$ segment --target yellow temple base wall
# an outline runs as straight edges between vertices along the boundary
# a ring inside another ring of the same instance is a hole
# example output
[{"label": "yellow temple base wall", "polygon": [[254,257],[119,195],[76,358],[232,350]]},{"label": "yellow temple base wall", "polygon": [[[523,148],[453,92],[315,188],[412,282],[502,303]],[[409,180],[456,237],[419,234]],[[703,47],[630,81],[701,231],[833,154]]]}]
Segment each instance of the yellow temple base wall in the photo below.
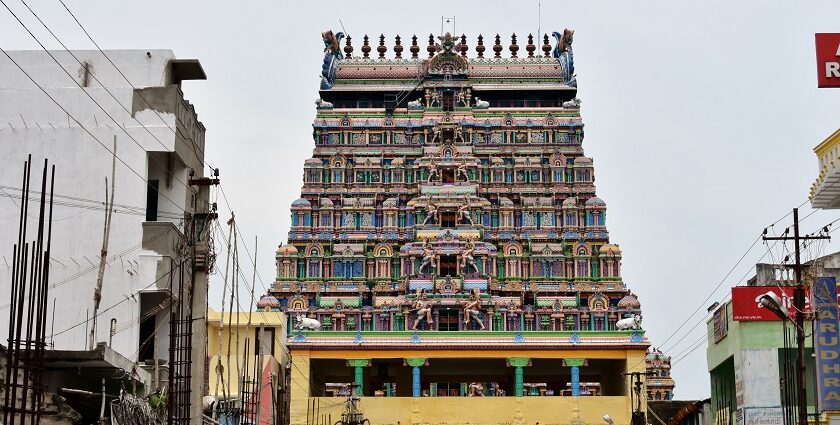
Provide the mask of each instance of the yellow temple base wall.
[{"label": "yellow temple base wall", "polygon": [[[617,425],[629,425],[629,398],[621,396],[611,397],[396,397],[381,398],[377,397],[362,397],[358,406],[372,425],[403,425],[420,424],[424,425],[477,424],[516,424],[565,425],[576,423],[585,424],[603,424],[603,414],[609,414]],[[315,408],[314,422],[310,411],[309,423],[333,423],[339,420],[344,409],[344,399],[335,397],[312,397],[305,401]],[[307,425],[307,416],[292,415],[292,425]]]},{"label": "yellow temple base wall", "polygon": [[[612,417],[616,425],[629,425],[631,406],[629,395],[622,396],[535,397],[361,397],[358,407],[372,425],[452,425],[459,424],[566,425],[575,424],[602,425],[605,413]],[[397,354],[393,351],[296,350],[292,353],[290,415],[291,425],[304,425],[333,424],[339,420],[344,409],[346,399],[337,397],[310,397],[310,360],[324,358],[369,358],[402,356],[409,357],[445,358],[450,357],[505,357],[502,353],[490,351],[454,350],[450,351],[406,350]],[[553,350],[524,350],[515,354],[523,356],[540,357],[572,357],[626,359],[628,372],[644,372],[645,365],[644,360],[645,350],[613,350],[598,349],[564,352]]]}]

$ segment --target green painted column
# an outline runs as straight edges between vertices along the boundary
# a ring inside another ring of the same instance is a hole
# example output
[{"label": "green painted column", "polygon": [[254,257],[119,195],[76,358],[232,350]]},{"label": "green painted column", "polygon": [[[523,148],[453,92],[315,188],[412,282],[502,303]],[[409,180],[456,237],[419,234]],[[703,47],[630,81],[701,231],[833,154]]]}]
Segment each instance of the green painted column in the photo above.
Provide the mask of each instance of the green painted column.
[{"label": "green painted column", "polygon": [[524,394],[524,373],[523,368],[530,365],[530,358],[522,357],[514,357],[506,359],[509,366],[515,367],[514,376],[515,379],[514,384],[514,395],[517,397],[522,397]]},{"label": "green painted column", "polygon": [[363,396],[364,390],[364,367],[368,367],[371,363],[370,359],[351,359],[347,361],[348,366],[354,367],[354,394],[357,396]]}]

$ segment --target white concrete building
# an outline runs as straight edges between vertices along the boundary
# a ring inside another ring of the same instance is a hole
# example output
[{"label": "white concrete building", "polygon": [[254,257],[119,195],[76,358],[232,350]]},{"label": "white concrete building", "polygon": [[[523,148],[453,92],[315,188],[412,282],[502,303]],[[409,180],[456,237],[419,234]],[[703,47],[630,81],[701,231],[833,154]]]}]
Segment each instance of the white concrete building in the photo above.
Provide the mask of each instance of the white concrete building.
[{"label": "white concrete building", "polygon": [[[0,54],[0,250],[0,341],[7,338],[12,246],[17,239],[20,191],[23,162],[32,154],[32,190],[39,190],[44,157],[56,166],[55,199],[49,297],[49,307],[47,343],[56,350],[87,350],[104,223],[105,178],[111,176],[112,156],[102,145],[112,148],[116,136],[117,149],[115,204],[95,342],[103,342],[131,362],[169,360],[169,318],[168,295],[171,268],[178,284],[178,265],[184,260],[184,276],[187,281],[193,276],[192,249],[186,249],[185,213],[208,212],[208,186],[191,186],[189,180],[209,173],[204,163],[205,129],[191,104],[183,97],[181,81],[207,78],[197,60],[178,60],[170,50],[122,50],[105,52],[118,70],[98,51],[64,51],[50,51],[60,66],[44,51],[10,51],[11,57],[67,111],[62,110],[8,58]],[[199,233],[198,257],[204,262],[196,267],[193,295],[194,319],[206,317],[206,233]],[[203,320],[193,321],[192,362],[203,372],[206,353],[206,333]],[[193,374],[192,389],[200,401],[204,372]],[[146,372],[143,380],[150,380],[152,375]]]}]

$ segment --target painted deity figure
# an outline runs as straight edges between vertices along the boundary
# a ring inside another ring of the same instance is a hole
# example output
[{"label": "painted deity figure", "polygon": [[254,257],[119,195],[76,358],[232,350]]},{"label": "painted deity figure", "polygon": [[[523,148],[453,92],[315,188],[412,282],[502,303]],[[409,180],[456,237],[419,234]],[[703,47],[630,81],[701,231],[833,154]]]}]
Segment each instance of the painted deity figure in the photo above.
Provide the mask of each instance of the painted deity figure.
[{"label": "painted deity figure", "polygon": [[430,201],[426,207],[426,218],[422,224],[424,225],[429,224],[430,221],[439,223],[438,210],[436,206]]},{"label": "painted deity figure", "polygon": [[465,199],[465,204],[458,207],[458,213],[460,220],[461,224],[475,225],[470,214],[469,205],[469,201]]},{"label": "painted deity figure", "polygon": [[469,384],[468,395],[469,397],[478,396],[484,396],[484,387],[482,383],[476,382],[472,382]]},{"label": "painted deity figure", "polygon": [[435,263],[436,257],[434,250],[431,244],[427,242],[423,249],[423,253],[422,262],[418,270],[418,274],[422,273],[424,269],[428,266],[434,271],[435,267]]},{"label": "painted deity figure", "polygon": [[457,168],[457,172],[459,177],[463,177],[465,182],[469,182],[469,177],[466,165],[464,164],[459,164]]},{"label": "painted deity figure", "polygon": [[413,306],[413,310],[415,310],[417,315],[412,327],[412,330],[417,330],[420,322],[425,318],[428,327],[430,327],[432,323],[431,303],[425,294],[421,294],[414,302]]},{"label": "painted deity figure", "polygon": [[574,30],[564,29],[562,36],[559,32],[553,32],[552,35],[558,41],[553,51],[553,57],[558,60],[561,67],[561,77],[564,83],[572,87],[577,86],[574,68],[573,50],[572,47]]},{"label": "painted deity figure", "polygon": [[470,267],[477,273],[479,272],[478,268],[475,262],[475,259],[473,255],[475,251],[475,245],[470,239],[467,246],[467,247],[462,250],[461,255],[461,268],[463,273],[466,274],[468,271],[468,267]]},{"label": "painted deity figure", "polygon": [[435,179],[439,180],[440,178],[437,167],[433,162],[429,167],[429,173],[427,183],[432,183]]},{"label": "painted deity figure", "polygon": [[464,312],[465,322],[464,320],[465,327],[469,325],[471,320],[475,320],[480,327],[480,331],[485,329],[482,318],[480,310],[480,297],[476,290],[470,297],[470,298],[464,305]]},{"label": "painted deity figure", "polygon": [[505,396],[505,390],[500,387],[498,383],[495,383],[491,384],[491,394],[495,396]]}]

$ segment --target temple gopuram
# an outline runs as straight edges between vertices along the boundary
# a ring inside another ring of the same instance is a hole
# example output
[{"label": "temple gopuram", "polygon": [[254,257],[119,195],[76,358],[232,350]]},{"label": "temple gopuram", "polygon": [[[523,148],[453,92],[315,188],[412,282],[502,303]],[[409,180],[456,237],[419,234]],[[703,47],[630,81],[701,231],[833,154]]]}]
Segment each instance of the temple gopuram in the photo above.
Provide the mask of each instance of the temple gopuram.
[{"label": "temple gopuram", "polygon": [[627,373],[645,372],[648,342],[642,329],[640,303],[621,279],[622,250],[608,239],[605,202],[596,196],[593,161],[583,153],[584,127],[581,119],[572,46],[573,30],[522,40],[478,36],[474,42],[448,34],[420,39],[354,39],[341,33],[323,32],[325,50],[313,129],[314,152],[305,164],[301,197],[292,203],[289,242],[276,250],[277,276],[271,291],[258,306],[289,313],[291,424],[335,423],[346,409],[343,397],[355,395],[358,412],[372,424],[601,424],[606,413],[619,425],[628,425],[638,392]]}]

